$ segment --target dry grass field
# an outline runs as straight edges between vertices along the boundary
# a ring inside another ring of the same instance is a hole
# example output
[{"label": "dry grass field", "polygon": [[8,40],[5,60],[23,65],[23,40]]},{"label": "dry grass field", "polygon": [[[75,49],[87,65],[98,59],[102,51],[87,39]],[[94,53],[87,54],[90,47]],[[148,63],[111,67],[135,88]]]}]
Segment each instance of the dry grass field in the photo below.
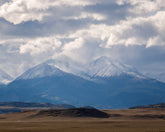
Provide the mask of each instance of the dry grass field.
[{"label": "dry grass field", "polygon": [[108,118],[104,118],[76,117],[64,117],[56,116],[56,117],[49,115],[44,114],[42,115],[36,116],[39,111],[27,111],[19,113],[8,114],[4,115],[0,115],[0,132],[54,132],[165,132],[165,109],[130,109],[126,110],[103,110],[103,112],[109,113],[110,117]]}]

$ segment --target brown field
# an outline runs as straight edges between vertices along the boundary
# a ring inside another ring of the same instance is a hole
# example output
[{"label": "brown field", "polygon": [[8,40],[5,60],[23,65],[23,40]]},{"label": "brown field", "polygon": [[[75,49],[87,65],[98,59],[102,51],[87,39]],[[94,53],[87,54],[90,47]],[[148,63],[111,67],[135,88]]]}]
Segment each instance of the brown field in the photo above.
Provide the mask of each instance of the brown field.
[{"label": "brown field", "polygon": [[104,118],[74,117],[56,117],[49,115],[42,115],[36,116],[36,114],[40,111],[27,111],[19,113],[0,115],[0,132],[54,132],[165,132],[165,109],[131,109],[129,110],[102,110],[105,112],[109,114],[111,116],[108,118]]}]

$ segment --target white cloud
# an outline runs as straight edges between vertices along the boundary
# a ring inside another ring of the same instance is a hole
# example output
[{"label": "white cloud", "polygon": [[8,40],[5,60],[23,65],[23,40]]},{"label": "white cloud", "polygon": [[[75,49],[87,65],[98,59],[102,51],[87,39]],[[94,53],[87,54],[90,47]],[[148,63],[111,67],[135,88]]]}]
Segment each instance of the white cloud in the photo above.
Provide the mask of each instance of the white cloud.
[{"label": "white cloud", "polygon": [[63,48],[64,51],[70,51],[78,49],[82,47],[84,43],[84,40],[82,38],[79,38],[75,39],[75,40],[65,44]]},{"label": "white cloud", "polygon": [[[12,0],[12,1],[4,3],[1,7],[0,5],[0,17],[1,17],[14,24],[19,24],[23,22],[30,21],[35,21],[33,20],[42,21],[45,16],[49,16],[52,14],[48,12],[48,9],[52,7],[56,8],[57,7],[61,7],[65,8],[65,6],[85,6],[95,3],[93,2],[95,1],[91,2],[87,0],[81,0],[77,1],[73,0]],[[95,15],[94,15],[93,17],[99,17]]]},{"label": "white cloud", "polygon": [[10,2],[8,2],[0,6],[0,17],[2,17],[8,21],[14,24],[19,24],[23,22],[29,21],[30,20],[34,21],[35,20],[41,21],[45,15],[46,16],[49,15],[48,13],[44,12],[43,11],[47,9],[50,5],[48,4],[43,0],[38,1],[36,0],[13,0]]},{"label": "white cloud", "polygon": [[65,17],[63,18],[67,20],[72,19],[77,20],[82,19],[91,18],[98,21],[104,20],[107,18],[105,16],[97,13],[93,13],[83,12],[78,16],[73,16]]},{"label": "white cloud", "polygon": [[[40,54],[47,52],[54,51],[58,49],[59,53],[62,52],[70,51],[80,49],[84,45],[88,45],[88,41],[93,41],[93,43],[100,43],[95,45],[106,48],[111,48],[112,46],[119,45],[123,45],[127,46],[132,45],[145,45],[146,47],[157,46],[165,46],[164,39],[165,27],[164,23],[165,19],[165,13],[164,11],[160,11],[155,14],[151,16],[145,17],[127,18],[126,20],[120,21],[118,24],[114,25],[100,24],[93,24],[86,28],[82,29],[80,29],[74,32],[70,32],[62,35],[53,35],[49,37],[45,37],[41,38],[41,37],[34,39],[16,39],[6,40],[6,42],[9,42],[14,41],[12,42],[27,43],[20,46],[20,52],[21,54],[26,53],[30,53],[31,55]],[[69,42],[69,41],[62,44],[63,39],[74,39],[74,41]],[[151,34],[147,36],[143,36],[147,34]],[[1,41],[1,42],[5,43],[5,40]],[[145,27],[149,26],[147,29]],[[156,32],[152,34],[151,32]]]},{"label": "white cloud", "polygon": [[46,52],[54,51],[62,45],[60,44],[62,44],[60,40],[59,40],[54,37],[46,37],[44,38],[38,38],[34,40],[28,40],[25,45],[21,45],[20,50],[20,52],[21,54],[26,53],[30,53],[32,55],[40,54]]},{"label": "white cloud", "polygon": [[91,5],[95,2],[97,2],[95,0],[91,1],[87,0],[77,0],[79,1],[73,0],[56,0],[53,4],[53,5],[60,6],[84,6]]},{"label": "white cloud", "polygon": [[[76,50],[80,48],[84,45],[88,45],[88,41],[92,41],[94,42],[101,43],[98,46],[106,48],[109,48],[116,45],[123,45],[127,46],[132,45],[145,45],[146,47],[157,46],[165,46],[164,39],[165,27],[164,23],[165,19],[165,12],[162,11],[152,16],[146,17],[129,18],[126,20],[122,21],[118,24],[114,25],[96,24],[91,24],[88,28],[79,30],[75,32],[70,33],[63,35],[58,36],[54,36],[54,37],[59,39],[60,40],[53,39],[53,37],[43,38],[38,39],[29,41],[26,45],[22,45],[20,49],[20,53],[25,53],[29,52],[32,54],[39,54],[47,51],[52,49],[61,48],[62,42],[61,44],[62,39],[74,39],[76,40],[63,44],[62,50],[59,52]],[[153,31],[157,32],[152,35],[152,33],[146,37],[142,36],[145,34],[150,33],[150,30]],[[145,29],[147,25],[151,25],[152,26],[148,28],[146,33]]]},{"label": "white cloud", "polygon": [[[160,45],[165,45],[164,40],[165,27],[164,23],[165,19],[165,12],[163,11],[159,11],[161,12],[157,12],[155,15],[147,17],[143,17],[129,18],[126,20],[120,22],[119,24],[113,25],[97,24],[99,25],[94,24],[89,27],[90,28],[79,30],[76,32],[69,35],[68,37],[73,38],[77,37],[81,37],[87,39],[92,39],[101,41],[101,45],[99,46],[107,47],[105,48],[110,47],[114,45],[126,45],[124,46],[133,45],[146,45],[146,47],[149,47],[155,45],[159,46]],[[151,34],[151,35],[145,36],[144,35],[145,31],[147,35],[148,34]],[[155,33],[152,35],[152,33],[150,33],[150,31],[154,31]],[[144,29],[148,26],[151,26],[147,28],[149,29]]]},{"label": "white cloud", "polygon": [[119,5],[130,4],[134,6],[134,7],[129,9],[129,11],[135,14],[141,14],[141,15],[146,13],[150,13],[153,12],[158,11],[165,8],[165,4],[164,0],[118,0],[117,2]]},{"label": "white cloud", "polygon": [[6,44],[9,43],[15,43],[19,44],[20,43],[24,43],[25,41],[25,39],[21,38],[12,38],[8,39],[0,39],[0,45]]}]

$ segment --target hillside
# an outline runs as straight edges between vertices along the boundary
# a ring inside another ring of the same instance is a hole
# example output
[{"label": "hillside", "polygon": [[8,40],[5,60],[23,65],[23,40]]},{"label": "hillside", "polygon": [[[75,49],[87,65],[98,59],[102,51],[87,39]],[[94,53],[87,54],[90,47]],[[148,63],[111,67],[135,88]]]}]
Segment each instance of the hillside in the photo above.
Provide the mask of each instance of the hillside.
[{"label": "hillside", "polygon": [[47,116],[60,117],[88,117],[103,118],[107,118],[110,116],[106,113],[96,109],[86,108],[73,108],[71,109],[60,109],[56,110],[58,109],[54,110],[53,109],[51,110],[43,110],[39,111],[35,116],[34,114],[34,118],[37,117]]}]

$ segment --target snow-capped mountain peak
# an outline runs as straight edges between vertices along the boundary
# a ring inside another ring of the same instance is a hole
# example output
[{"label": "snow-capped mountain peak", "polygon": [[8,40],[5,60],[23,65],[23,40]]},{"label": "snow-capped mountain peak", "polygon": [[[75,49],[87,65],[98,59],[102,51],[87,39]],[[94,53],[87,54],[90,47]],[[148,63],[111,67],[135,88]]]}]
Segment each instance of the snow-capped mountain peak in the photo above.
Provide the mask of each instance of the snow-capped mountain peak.
[{"label": "snow-capped mountain peak", "polygon": [[30,69],[24,73],[19,77],[17,78],[18,80],[21,79],[27,79],[40,78],[48,76],[57,75],[55,76],[60,76],[64,75],[64,72],[57,68],[53,66],[49,65],[45,63],[41,63],[43,64],[40,64]]},{"label": "snow-capped mountain peak", "polygon": [[49,60],[44,63],[46,63],[54,67],[56,67],[60,69],[65,72],[74,74],[75,75],[82,77],[86,79],[90,79],[94,77],[103,77],[118,76],[122,74],[127,74],[138,77],[143,78],[145,77],[141,74],[134,68],[128,65],[124,64],[123,64],[120,62],[111,58],[104,56],[100,57],[89,63],[83,64],[79,64],[81,63],[76,62],[66,56],[58,58]]},{"label": "snow-capped mountain peak", "polygon": [[124,64],[123,64],[120,62],[111,58],[104,56],[102,57],[101,57],[95,60],[87,65],[86,72],[86,74],[90,76],[91,77],[103,77],[118,76],[122,74],[126,74],[131,75],[138,77],[145,77],[139,73],[138,72],[136,69],[128,65]]}]

